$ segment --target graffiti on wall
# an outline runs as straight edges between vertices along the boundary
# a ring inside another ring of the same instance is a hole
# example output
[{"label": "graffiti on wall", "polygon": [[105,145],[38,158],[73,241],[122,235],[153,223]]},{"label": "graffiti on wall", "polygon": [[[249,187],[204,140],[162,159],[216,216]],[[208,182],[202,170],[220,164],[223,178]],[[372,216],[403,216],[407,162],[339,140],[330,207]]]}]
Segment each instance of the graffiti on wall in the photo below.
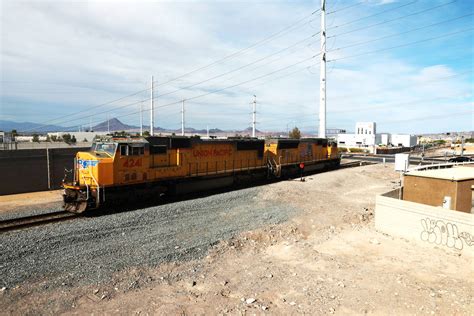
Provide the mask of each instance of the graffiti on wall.
[{"label": "graffiti on wall", "polygon": [[466,246],[474,246],[474,236],[467,232],[459,232],[457,225],[449,222],[445,222],[441,220],[436,220],[427,218],[421,220],[421,224],[423,229],[420,236],[421,240],[434,244],[447,246],[447,247],[456,249],[461,250]]}]

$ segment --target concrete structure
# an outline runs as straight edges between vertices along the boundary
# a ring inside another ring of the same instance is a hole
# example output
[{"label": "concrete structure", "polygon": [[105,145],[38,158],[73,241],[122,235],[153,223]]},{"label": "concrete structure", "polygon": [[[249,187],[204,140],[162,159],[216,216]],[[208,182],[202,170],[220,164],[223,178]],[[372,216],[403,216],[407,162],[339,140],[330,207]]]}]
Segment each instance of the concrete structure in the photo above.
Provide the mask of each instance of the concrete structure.
[{"label": "concrete structure", "polygon": [[391,134],[387,133],[377,134],[375,122],[357,122],[355,126],[355,134],[350,134],[342,133],[337,135],[337,142],[339,147],[352,148],[362,148],[372,153],[376,153],[376,146],[390,146],[411,148],[417,144],[417,135],[397,134]]},{"label": "concrete structure", "polygon": [[420,203],[427,205],[443,207],[447,209],[460,211],[468,213],[472,213],[472,199],[471,188],[474,184],[474,167],[454,167],[450,168],[419,171],[413,171],[406,173],[404,179],[403,200]]},{"label": "concrete structure", "polygon": [[50,137],[55,136],[58,138],[62,137],[64,134],[68,134],[75,137],[77,142],[82,142],[87,139],[87,142],[92,142],[96,136],[103,136],[107,135],[107,132],[52,132],[47,134]]},{"label": "concrete structure", "polygon": [[416,135],[402,134],[392,134],[390,138],[389,144],[396,147],[413,147],[417,145],[417,137]]},{"label": "concrete structure", "polygon": [[380,141],[380,135],[376,134],[376,122],[357,122],[355,128],[357,133],[353,134],[337,134],[337,142],[339,147],[354,148],[361,148],[366,149],[371,152],[374,152],[376,146]]},{"label": "concrete structure", "polygon": [[376,197],[375,218],[375,226],[377,230],[390,235],[400,237],[433,246],[451,249],[464,255],[469,255],[474,257],[474,214],[444,209],[443,208],[407,201],[397,199],[399,192],[396,190]]},{"label": "concrete structure", "polygon": [[[15,136],[15,141],[18,142],[33,142],[33,137],[35,136]],[[39,135],[38,138],[39,141],[46,141],[47,139],[47,137],[43,135]]]},{"label": "concrete structure", "polygon": [[382,134],[380,134],[380,143],[377,145],[382,145],[386,146],[390,145],[391,137],[390,139],[390,134],[384,133]]},{"label": "concrete structure", "polygon": [[7,179],[7,181],[0,181],[0,195],[12,194],[37,191],[42,191],[50,189],[59,189],[61,185],[65,168],[69,170],[73,169],[74,157],[78,151],[88,151],[90,147],[80,148],[74,148],[48,149],[10,150],[0,151],[0,173],[3,179]]}]

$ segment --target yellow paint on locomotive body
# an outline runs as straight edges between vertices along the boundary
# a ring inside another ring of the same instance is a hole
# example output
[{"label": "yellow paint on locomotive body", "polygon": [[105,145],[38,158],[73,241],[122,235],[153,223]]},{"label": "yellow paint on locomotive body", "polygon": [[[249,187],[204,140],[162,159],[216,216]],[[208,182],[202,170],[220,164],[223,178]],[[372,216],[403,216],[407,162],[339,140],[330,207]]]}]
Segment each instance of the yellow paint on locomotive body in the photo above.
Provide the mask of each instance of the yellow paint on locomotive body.
[{"label": "yellow paint on locomotive body", "polygon": [[[309,139],[291,140],[280,140],[265,144],[266,157],[273,159],[278,163],[283,165],[298,164],[302,162],[310,163],[330,159],[338,159],[337,145],[328,145],[328,141],[325,139],[315,139],[307,138]],[[327,147],[329,146],[335,146],[333,147]]]},{"label": "yellow paint on locomotive body", "polygon": [[197,176],[231,173],[235,171],[250,170],[258,168],[265,168],[268,160],[272,160],[278,164],[286,165],[304,162],[308,163],[328,159],[338,159],[337,147],[332,144],[328,146],[327,141],[319,139],[303,139],[293,141],[295,145],[291,145],[291,140],[277,141],[264,144],[263,153],[256,150],[238,150],[235,141],[207,141],[195,142],[188,148],[163,148],[161,152],[150,154],[150,147],[147,142],[123,143],[111,143],[108,152],[95,151],[87,152],[79,152],[76,157],[76,178],[79,186],[100,187],[116,186],[183,178]]},{"label": "yellow paint on locomotive body", "polygon": [[77,181],[80,186],[84,186],[95,187],[99,185],[102,186],[109,186],[114,184],[114,174],[113,170],[114,158],[106,155],[104,156],[91,152],[78,152],[76,156],[76,162],[77,164],[75,172]]},{"label": "yellow paint on locomotive body", "polygon": [[[259,170],[273,172],[275,176],[280,176],[282,166],[294,167],[303,162],[307,165],[315,164],[329,160],[338,160],[337,144],[328,143],[327,139],[278,139],[264,141],[255,139],[228,139],[206,140],[187,138],[151,137],[146,139],[142,138],[110,138],[93,144],[90,152],[77,152],[74,173],[74,181],[70,183],[64,183],[65,195],[70,204],[84,201],[84,196],[95,199],[96,208],[106,198],[104,188],[131,186],[150,183],[166,186],[167,184],[187,178],[237,174],[241,172],[255,172]],[[77,210],[76,204],[72,204],[73,208]]]},{"label": "yellow paint on locomotive body", "polygon": [[335,142],[328,146],[328,157],[331,159],[337,159],[339,156],[338,148],[336,143]]}]

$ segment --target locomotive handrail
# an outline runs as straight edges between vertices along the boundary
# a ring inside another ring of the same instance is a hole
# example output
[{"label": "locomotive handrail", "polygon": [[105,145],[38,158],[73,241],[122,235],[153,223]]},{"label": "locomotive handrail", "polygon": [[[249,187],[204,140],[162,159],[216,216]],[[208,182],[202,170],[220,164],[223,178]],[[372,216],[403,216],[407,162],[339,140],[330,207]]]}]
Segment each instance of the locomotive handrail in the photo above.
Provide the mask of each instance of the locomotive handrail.
[{"label": "locomotive handrail", "polygon": [[90,175],[96,185],[97,189],[97,195],[96,202],[96,206],[99,207],[100,201],[100,186],[95,178],[92,173],[91,171],[90,174]]},{"label": "locomotive handrail", "polygon": [[89,198],[89,185],[88,185],[83,173],[80,173],[80,175],[81,175],[84,182],[86,186],[86,200],[90,199]]}]

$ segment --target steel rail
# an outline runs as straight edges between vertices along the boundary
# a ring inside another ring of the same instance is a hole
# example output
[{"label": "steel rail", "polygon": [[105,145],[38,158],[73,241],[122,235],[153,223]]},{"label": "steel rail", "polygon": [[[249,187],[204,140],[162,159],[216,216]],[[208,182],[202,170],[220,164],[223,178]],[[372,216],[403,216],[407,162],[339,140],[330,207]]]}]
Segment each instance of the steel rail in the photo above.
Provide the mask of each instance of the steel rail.
[{"label": "steel rail", "polygon": [[58,211],[58,212],[27,216],[23,217],[8,219],[4,220],[0,220],[0,233],[15,230],[37,226],[57,222],[73,219],[78,217],[78,215],[70,212],[64,211]]}]

